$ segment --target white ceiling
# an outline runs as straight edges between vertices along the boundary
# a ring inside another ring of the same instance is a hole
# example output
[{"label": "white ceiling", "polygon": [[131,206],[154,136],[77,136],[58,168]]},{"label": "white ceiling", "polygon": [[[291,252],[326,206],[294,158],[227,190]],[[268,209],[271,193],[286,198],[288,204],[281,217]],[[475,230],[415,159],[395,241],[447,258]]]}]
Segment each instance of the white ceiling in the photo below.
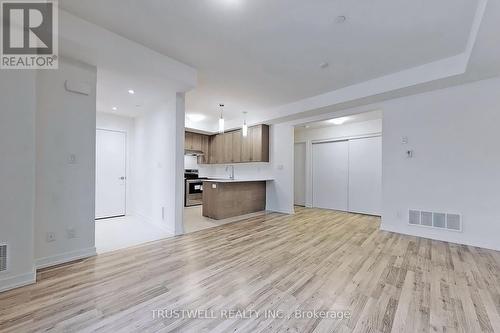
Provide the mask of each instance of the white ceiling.
[{"label": "white ceiling", "polygon": [[[135,117],[142,114],[144,110],[151,109],[163,104],[165,100],[164,91],[168,88],[167,83],[148,76],[133,75],[126,73],[101,67],[97,73],[97,95],[96,108],[98,112],[102,112],[111,113],[124,116]],[[128,90],[134,90],[134,94],[129,94]]]},{"label": "white ceiling", "polygon": [[[376,110],[374,111],[366,112],[347,116],[343,117],[338,117],[339,118],[345,118],[345,122],[341,125],[345,125],[360,122],[368,121],[373,120],[382,119],[383,115],[383,110]],[[328,119],[320,121],[310,122],[302,124],[297,125],[294,127],[303,128],[319,128],[326,127],[339,126],[332,123],[331,120],[333,119],[337,119],[337,117]]]},{"label": "white ceiling", "polygon": [[[74,14],[166,55],[198,68],[199,80],[198,87],[187,95],[187,113],[198,113],[208,116],[204,121],[216,123],[218,102],[226,103],[225,115],[228,120],[240,118],[243,110],[256,114],[271,108],[462,53],[465,49],[478,3],[478,0],[379,0],[336,0],[205,0],[144,0],[140,1],[126,0],[60,0],[60,6]],[[344,24],[335,23],[338,15],[344,15],[348,18]],[[330,65],[323,70],[319,65],[327,61]]]}]

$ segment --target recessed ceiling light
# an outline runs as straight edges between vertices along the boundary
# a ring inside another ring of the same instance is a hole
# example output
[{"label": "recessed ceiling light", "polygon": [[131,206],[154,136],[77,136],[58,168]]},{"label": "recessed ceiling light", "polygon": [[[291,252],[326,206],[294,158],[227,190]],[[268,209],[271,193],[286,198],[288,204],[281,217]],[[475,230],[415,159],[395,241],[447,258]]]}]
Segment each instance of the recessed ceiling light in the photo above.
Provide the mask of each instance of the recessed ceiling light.
[{"label": "recessed ceiling light", "polygon": [[345,22],[347,19],[347,17],[343,15],[339,15],[341,16],[337,16],[335,19],[335,23],[336,23],[340,24]]},{"label": "recessed ceiling light", "polygon": [[329,120],[329,122],[334,124],[337,125],[341,125],[345,123],[349,118],[347,117],[339,117],[341,118],[337,118]]},{"label": "recessed ceiling light", "polygon": [[118,108],[115,106],[113,107],[112,108],[113,111],[117,111]]},{"label": "recessed ceiling light", "polygon": [[197,122],[204,120],[206,117],[205,115],[201,114],[187,114],[186,116],[190,121]]},{"label": "recessed ceiling light", "polygon": [[320,64],[320,68],[323,69],[327,69],[325,68],[329,67],[329,63],[327,62],[323,62]]},{"label": "recessed ceiling light", "polygon": [[128,93],[132,95],[135,94],[135,91],[131,89],[127,91],[129,92]]},{"label": "recessed ceiling light", "polygon": [[311,127],[309,125],[305,125],[304,128],[306,128],[306,129]]}]

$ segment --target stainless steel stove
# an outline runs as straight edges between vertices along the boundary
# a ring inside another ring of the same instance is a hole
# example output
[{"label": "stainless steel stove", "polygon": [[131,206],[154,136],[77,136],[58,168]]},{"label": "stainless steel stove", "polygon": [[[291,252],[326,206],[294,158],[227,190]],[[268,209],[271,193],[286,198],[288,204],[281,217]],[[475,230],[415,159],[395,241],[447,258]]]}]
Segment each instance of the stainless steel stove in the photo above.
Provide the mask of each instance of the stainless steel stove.
[{"label": "stainless steel stove", "polygon": [[185,207],[200,205],[202,204],[203,183],[203,179],[207,178],[199,178],[198,170],[192,169],[185,169]]}]

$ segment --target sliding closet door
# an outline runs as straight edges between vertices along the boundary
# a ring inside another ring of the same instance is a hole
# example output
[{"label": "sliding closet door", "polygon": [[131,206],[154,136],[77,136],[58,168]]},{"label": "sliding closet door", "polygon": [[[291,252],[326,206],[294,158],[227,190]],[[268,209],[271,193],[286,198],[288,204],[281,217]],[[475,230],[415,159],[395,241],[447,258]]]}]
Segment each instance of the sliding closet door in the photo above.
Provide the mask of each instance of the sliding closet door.
[{"label": "sliding closet door", "polygon": [[336,141],[338,142],[318,143],[313,145],[313,203],[314,207],[346,211],[348,210],[348,141]]},{"label": "sliding closet door", "polygon": [[373,137],[371,138],[356,139],[349,141],[349,211],[359,213],[374,215],[381,215],[381,200],[382,192],[381,188],[382,176],[382,146],[381,137]]}]

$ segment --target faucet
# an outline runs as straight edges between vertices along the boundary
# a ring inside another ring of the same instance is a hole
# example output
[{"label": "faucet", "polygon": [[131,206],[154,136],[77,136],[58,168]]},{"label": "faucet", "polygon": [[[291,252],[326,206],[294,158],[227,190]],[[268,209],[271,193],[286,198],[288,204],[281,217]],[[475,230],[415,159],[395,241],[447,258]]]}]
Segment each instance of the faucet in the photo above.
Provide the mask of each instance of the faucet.
[{"label": "faucet", "polygon": [[230,165],[226,166],[226,173],[229,169],[230,171],[229,179],[230,178],[232,180],[234,180],[234,165]]}]

